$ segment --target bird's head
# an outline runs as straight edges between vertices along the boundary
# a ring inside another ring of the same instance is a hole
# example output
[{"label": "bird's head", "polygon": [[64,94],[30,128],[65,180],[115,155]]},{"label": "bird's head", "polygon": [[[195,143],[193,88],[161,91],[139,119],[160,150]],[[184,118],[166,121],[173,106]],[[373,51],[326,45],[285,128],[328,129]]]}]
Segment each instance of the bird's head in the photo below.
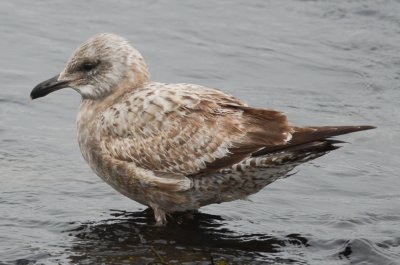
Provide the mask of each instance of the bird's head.
[{"label": "bird's head", "polygon": [[91,38],[79,46],[72,55],[68,61],[64,70],[58,75],[37,85],[31,92],[31,98],[33,99],[45,96],[54,91],[64,88],[69,87],[79,92],[84,99],[94,99],[103,98],[117,90],[121,84],[129,84],[133,88],[149,81],[149,75],[147,67],[140,53],[134,48],[123,37],[108,33],[101,33]]}]

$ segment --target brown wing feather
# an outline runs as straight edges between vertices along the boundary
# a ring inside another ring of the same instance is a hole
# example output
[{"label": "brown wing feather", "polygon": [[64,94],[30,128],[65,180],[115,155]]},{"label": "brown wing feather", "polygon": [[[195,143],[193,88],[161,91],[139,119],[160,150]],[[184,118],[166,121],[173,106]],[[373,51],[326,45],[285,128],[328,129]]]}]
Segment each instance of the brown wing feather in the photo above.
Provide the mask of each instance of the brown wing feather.
[{"label": "brown wing feather", "polygon": [[226,157],[219,158],[210,163],[207,163],[205,168],[200,171],[202,173],[210,173],[235,164],[243,160],[259,150],[268,146],[282,145],[285,144],[287,138],[292,129],[289,125],[286,116],[282,113],[277,111],[265,109],[254,108],[243,106],[235,106],[226,105],[224,107],[236,109],[238,111],[242,112],[241,123],[246,129],[245,134],[240,140],[232,143],[234,147],[229,148],[229,153]]},{"label": "brown wing feather", "polygon": [[271,145],[280,145],[285,144],[288,137],[292,130],[288,123],[287,118],[283,113],[277,111],[265,109],[252,108],[248,107],[243,107],[243,124],[248,128],[246,136],[248,136],[246,140],[254,145],[268,146]]}]

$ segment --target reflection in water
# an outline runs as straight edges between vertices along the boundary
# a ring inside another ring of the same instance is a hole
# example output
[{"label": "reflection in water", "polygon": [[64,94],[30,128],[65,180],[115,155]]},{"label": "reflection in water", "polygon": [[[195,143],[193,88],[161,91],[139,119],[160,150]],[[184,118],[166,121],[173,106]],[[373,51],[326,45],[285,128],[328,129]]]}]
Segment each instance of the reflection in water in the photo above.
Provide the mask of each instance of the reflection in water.
[{"label": "reflection in water", "polygon": [[83,224],[71,231],[70,235],[75,237],[71,249],[70,259],[73,264],[81,264],[103,263],[110,264],[126,262],[137,264],[165,264],[197,261],[197,264],[219,264],[223,261],[229,264],[241,264],[245,263],[258,264],[275,263],[294,264],[295,260],[279,257],[280,248],[293,245],[307,246],[307,239],[296,234],[292,234],[282,238],[277,238],[262,234],[238,234],[224,227],[224,219],[220,216],[201,213],[185,214],[175,214],[166,227],[155,227],[152,213],[150,209],[140,212],[133,212],[113,211],[114,218],[100,222]]}]

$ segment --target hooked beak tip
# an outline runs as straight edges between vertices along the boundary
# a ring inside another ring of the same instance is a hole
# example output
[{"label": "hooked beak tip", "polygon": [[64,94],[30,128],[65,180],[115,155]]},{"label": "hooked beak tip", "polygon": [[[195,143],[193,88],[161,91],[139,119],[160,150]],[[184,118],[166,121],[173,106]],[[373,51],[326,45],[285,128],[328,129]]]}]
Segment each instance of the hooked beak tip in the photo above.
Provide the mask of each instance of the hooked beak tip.
[{"label": "hooked beak tip", "polygon": [[68,87],[69,82],[67,81],[58,81],[59,75],[56,76],[54,76],[54,77],[42,82],[33,88],[33,89],[30,94],[30,97],[32,100],[38,98],[43,97],[55,91],[63,88]]}]

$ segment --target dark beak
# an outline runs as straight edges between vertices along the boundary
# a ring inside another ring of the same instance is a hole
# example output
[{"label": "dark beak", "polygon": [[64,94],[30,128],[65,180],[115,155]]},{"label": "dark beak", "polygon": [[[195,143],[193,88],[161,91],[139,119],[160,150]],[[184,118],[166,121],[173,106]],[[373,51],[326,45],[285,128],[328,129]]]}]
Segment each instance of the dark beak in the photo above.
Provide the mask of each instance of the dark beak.
[{"label": "dark beak", "polygon": [[63,88],[68,87],[69,83],[68,81],[58,81],[59,75],[57,75],[57,76],[42,82],[33,88],[30,95],[31,99],[34,99],[46,96],[50,93]]}]

